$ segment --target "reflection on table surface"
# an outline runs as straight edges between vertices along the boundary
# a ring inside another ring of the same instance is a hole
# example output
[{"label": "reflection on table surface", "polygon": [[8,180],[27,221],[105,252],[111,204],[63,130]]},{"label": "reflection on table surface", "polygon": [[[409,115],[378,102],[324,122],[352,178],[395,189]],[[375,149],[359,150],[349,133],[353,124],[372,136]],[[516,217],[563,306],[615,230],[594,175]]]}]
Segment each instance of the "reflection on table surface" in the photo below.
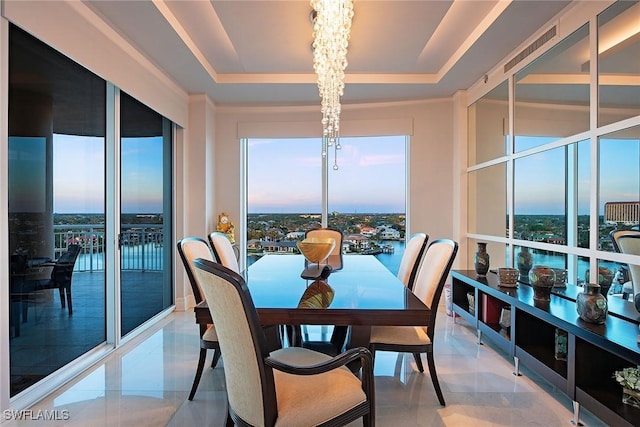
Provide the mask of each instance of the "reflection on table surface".
[{"label": "reflection on table surface", "polygon": [[315,280],[305,291],[302,296],[298,305],[298,308],[314,308],[323,309],[329,307],[335,295],[335,291],[327,284],[325,280]]},{"label": "reflection on table surface", "polygon": [[[348,309],[361,310],[368,309],[391,310],[402,310],[407,308],[424,306],[390,271],[372,255],[345,255],[344,260],[344,269],[332,272],[326,282],[333,289],[334,295],[328,310]],[[244,274],[256,308],[298,308],[302,296],[314,282],[299,277],[305,266],[304,257],[300,255],[265,255],[251,266]]]}]

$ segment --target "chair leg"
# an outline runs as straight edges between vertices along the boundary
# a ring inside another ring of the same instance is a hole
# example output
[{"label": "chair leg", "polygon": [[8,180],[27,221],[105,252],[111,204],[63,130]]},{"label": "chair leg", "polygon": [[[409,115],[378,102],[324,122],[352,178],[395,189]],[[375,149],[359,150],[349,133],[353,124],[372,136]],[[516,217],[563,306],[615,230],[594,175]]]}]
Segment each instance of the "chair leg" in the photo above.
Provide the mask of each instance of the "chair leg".
[{"label": "chair leg", "polygon": [[437,376],[436,371],[434,360],[434,355],[432,351],[428,351],[427,354],[427,360],[430,374],[435,391],[441,406],[445,406],[446,405]]},{"label": "chair leg", "polygon": [[69,287],[65,287],[66,298],[67,302],[69,316],[73,314],[72,299],[71,293],[70,286]]},{"label": "chair leg", "polygon": [[199,357],[196,374],[193,383],[192,388],[189,395],[188,400],[193,400],[196,391],[200,381],[201,376],[203,371],[206,358],[206,354],[207,350],[203,348],[200,349]]},{"label": "chair leg", "polygon": [[220,358],[221,354],[221,352],[219,348],[218,349],[214,349],[214,353],[211,365],[212,370],[214,368],[215,368]]},{"label": "chair leg", "polygon": [[419,353],[413,353],[414,358],[419,372],[423,373],[424,371],[424,370],[421,358],[421,354]]},{"label": "chair leg", "polygon": [[58,289],[59,289],[59,292],[61,304],[61,308],[66,308],[66,303],[64,295],[64,286],[60,286]]},{"label": "chair leg", "polygon": [[363,416],[363,427],[375,427],[375,417],[370,414],[370,413]]},{"label": "chair leg", "polygon": [[291,347],[302,347],[302,328],[298,325],[285,325],[285,328],[290,348]]}]

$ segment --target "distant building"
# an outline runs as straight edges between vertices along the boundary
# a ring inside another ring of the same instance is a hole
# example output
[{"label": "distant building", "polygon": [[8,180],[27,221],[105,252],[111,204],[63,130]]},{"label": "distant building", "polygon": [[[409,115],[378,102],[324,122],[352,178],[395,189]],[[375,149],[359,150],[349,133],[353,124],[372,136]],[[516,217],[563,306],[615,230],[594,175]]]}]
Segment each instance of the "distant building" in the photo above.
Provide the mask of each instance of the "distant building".
[{"label": "distant building", "polygon": [[614,225],[621,224],[629,226],[638,225],[640,222],[640,202],[607,202],[605,205],[605,223]]},{"label": "distant building", "polygon": [[299,252],[297,248],[296,242],[292,241],[278,241],[268,242],[264,241],[266,242],[262,242],[262,246],[265,252],[272,253],[297,253]]},{"label": "distant building", "polygon": [[255,251],[262,250],[262,245],[260,240],[256,239],[252,239],[247,242],[247,249],[251,251],[251,250]]},{"label": "distant building", "polygon": [[374,236],[378,234],[378,229],[368,226],[362,226],[360,230],[361,234],[365,236],[370,237]]},{"label": "distant building", "polygon": [[388,227],[379,233],[380,238],[383,240],[399,240],[400,238],[400,232],[390,227]]},{"label": "distant building", "polygon": [[370,248],[370,243],[369,238],[361,234],[352,234],[344,237],[343,241],[345,245],[348,245],[348,252],[360,252],[366,250]]},{"label": "distant building", "polygon": [[304,239],[305,235],[305,232],[303,231],[296,231],[294,232],[288,232],[290,233],[286,234],[285,239],[290,240],[300,240]]}]

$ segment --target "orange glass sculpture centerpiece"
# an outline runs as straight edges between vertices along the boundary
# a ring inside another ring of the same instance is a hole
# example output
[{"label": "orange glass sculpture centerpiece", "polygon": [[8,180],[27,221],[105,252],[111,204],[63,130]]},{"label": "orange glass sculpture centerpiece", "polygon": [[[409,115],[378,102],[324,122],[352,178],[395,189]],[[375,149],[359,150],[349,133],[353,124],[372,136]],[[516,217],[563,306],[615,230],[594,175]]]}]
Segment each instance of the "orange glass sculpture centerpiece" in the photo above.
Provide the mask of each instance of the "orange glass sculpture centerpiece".
[{"label": "orange glass sculpture centerpiece", "polygon": [[323,266],[321,265],[329,256],[334,249],[336,244],[335,238],[305,238],[304,240],[297,242],[297,247],[304,256],[307,261],[307,265],[304,271],[302,272],[301,277],[309,279],[316,279],[321,277],[326,278],[333,268],[327,263]]}]

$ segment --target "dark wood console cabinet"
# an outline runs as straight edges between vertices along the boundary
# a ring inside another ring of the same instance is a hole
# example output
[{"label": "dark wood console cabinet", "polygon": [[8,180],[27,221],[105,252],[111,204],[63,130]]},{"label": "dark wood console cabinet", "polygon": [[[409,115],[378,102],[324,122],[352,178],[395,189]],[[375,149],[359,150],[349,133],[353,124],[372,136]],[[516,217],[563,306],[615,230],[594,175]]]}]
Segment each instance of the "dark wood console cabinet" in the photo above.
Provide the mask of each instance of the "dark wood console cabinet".
[{"label": "dark wood console cabinet", "polygon": [[[609,297],[609,313],[603,326],[581,321],[576,310],[575,297],[582,288],[571,285],[553,292],[550,302],[541,304],[533,299],[533,289],[525,282],[519,282],[517,288],[500,288],[497,275],[491,271],[486,277],[480,277],[472,270],[451,271],[453,312],[477,329],[479,345],[485,338],[514,358],[515,374],[519,373],[519,362],[524,364],[569,396],[574,402],[574,423],[578,422],[580,405],[584,407],[607,424],[619,426],[640,426],[640,410],[622,403],[622,390],[612,377],[613,371],[640,364],[640,346],[638,342],[640,316],[631,303],[616,297]],[[505,330],[498,323],[501,307],[509,307],[511,311],[510,329]],[[567,343],[566,356],[556,354],[556,336],[564,337]]]}]

